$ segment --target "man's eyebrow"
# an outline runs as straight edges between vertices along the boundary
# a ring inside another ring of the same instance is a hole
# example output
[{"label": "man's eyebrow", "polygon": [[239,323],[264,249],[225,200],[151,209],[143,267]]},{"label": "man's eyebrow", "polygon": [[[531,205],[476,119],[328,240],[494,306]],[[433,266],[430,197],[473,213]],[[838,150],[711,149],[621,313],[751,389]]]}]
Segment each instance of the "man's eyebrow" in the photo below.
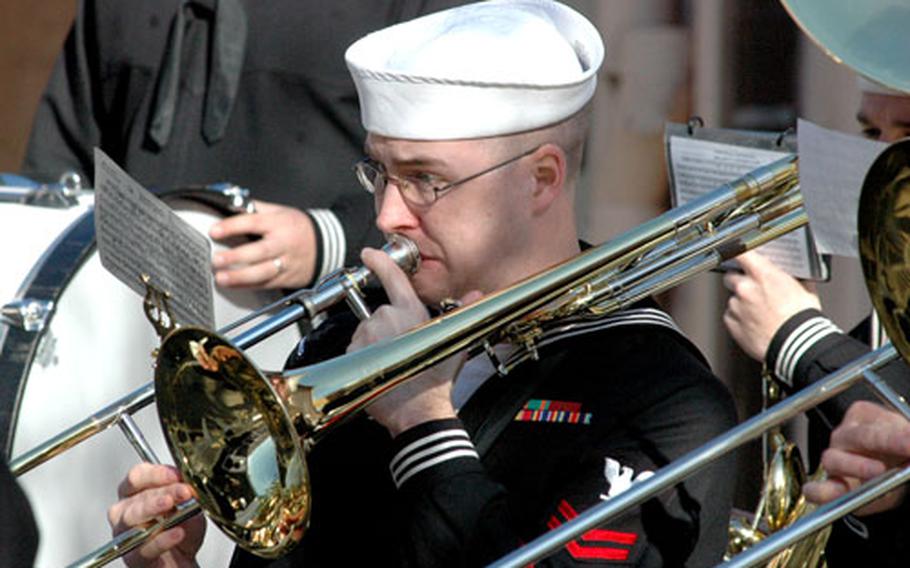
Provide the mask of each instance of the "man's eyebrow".
[{"label": "man's eyebrow", "polygon": [[405,159],[392,159],[396,166],[401,167],[416,167],[439,166],[444,165],[445,161],[430,157],[422,157],[418,156]]},{"label": "man's eyebrow", "polygon": [[[393,166],[397,168],[409,168],[432,167],[446,167],[446,161],[434,157],[424,156],[405,157],[399,158],[391,155],[388,160],[388,166]],[[367,156],[372,156],[368,148],[364,148]]]}]

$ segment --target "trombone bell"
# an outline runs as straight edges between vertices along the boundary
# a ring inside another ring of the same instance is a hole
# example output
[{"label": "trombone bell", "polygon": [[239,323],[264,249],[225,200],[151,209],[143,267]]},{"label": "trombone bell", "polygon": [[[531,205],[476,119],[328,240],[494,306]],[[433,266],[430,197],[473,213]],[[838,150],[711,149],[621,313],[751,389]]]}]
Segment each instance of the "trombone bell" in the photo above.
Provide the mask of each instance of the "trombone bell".
[{"label": "trombone bell", "polygon": [[280,556],[301,539],[308,523],[311,503],[307,468],[303,458],[302,443],[278,394],[269,381],[262,381],[256,368],[245,355],[219,336],[203,329],[189,327],[175,330],[162,345],[155,374],[160,418],[172,456],[178,456],[177,465],[186,481],[196,489],[198,499],[214,522],[241,546],[260,556],[271,558]]}]

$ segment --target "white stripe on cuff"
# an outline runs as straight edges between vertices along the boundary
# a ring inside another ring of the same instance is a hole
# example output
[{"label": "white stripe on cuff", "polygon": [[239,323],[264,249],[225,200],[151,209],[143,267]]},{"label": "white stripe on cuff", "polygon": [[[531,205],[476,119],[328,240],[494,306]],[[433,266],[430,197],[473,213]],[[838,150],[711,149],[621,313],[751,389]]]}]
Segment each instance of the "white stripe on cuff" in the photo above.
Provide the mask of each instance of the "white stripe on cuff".
[{"label": "white stripe on cuff", "polygon": [[322,254],[322,264],[316,275],[316,280],[344,266],[346,252],[346,241],[342,225],[337,217],[330,209],[308,209],[307,211],[316,224],[322,238],[323,247]]},{"label": "white stripe on cuff", "polygon": [[777,376],[792,386],[792,376],[801,357],[814,345],[823,338],[834,333],[842,333],[840,329],[827,318],[819,316],[809,319],[798,326],[787,338],[782,345],[775,367],[775,372]]},{"label": "white stripe on cuff", "polygon": [[453,448],[474,449],[472,444],[469,440],[456,439],[431,446],[420,451],[411,454],[395,466],[392,471],[393,476],[397,478],[414,463],[431,455],[436,454],[444,450],[449,450]]},{"label": "white stripe on cuff", "polygon": [[441,462],[460,457],[472,457],[480,459],[467,433],[461,429],[455,428],[432,433],[409,444],[399,451],[391,461],[389,467],[393,480],[398,488],[407,479],[416,473]]},{"label": "white stripe on cuff", "polygon": [[400,478],[392,478],[399,489],[409,478],[426,469],[443,462],[462,457],[471,457],[479,460],[479,456],[475,450],[471,449],[464,449],[460,450],[453,450],[421,463],[408,471]]},{"label": "white stripe on cuff", "polygon": [[406,458],[410,454],[431,443],[444,438],[461,438],[469,441],[468,433],[462,429],[454,428],[452,429],[442,430],[426,436],[412,442],[400,450],[391,461],[390,467],[396,468],[399,461]]}]

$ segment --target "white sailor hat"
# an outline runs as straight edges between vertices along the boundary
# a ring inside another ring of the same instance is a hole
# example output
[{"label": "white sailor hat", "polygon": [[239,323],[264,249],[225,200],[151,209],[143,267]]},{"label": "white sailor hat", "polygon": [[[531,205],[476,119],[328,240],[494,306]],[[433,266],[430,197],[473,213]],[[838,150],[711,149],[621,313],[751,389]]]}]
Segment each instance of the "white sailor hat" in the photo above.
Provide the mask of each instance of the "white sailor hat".
[{"label": "white sailor hat", "polygon": [[390,137],[420,140],[445,140],[498,136],[531,130],[559,122],[580,110],[592,98],[605,49],[597,29],[584,17],[567,6],[551,0],[489,0],[431,14],[371,33],[352,44],[346,52],[346,61],[359,93],[362,123],[368,132]]}]

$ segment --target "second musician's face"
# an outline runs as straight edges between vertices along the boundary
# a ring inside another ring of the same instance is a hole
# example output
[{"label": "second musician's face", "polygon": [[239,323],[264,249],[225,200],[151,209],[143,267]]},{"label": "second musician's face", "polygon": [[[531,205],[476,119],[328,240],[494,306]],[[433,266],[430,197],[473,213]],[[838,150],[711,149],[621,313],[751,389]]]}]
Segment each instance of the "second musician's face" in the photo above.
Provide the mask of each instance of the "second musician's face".
[{"label": "second musician's face", "polygon": [[[377,226],[385,234],[398,233],[410,238],[417,244],[422,257],[421,268],[411,279],[417,293],[425,303],[434,304],[446,298],[458,299],[469,291],[478,290],[487,295],[527,275],[523,259],[527,258],[528,234],[532,228],[529,198],[532,178],[526,158],[457,186],[440,195],[431,206],[416,207],[406,202],[394,183],[388,184],[381,202],[377,203]],[[384,165],[390,175],[432,178],[437,186],[457,181],[511,157],[509,150],[495,140],[437,141],[410,141],[370,135],[367,141],[367,154]]]},{"label": "second musician's face", "polygon": [[871,139],[889,143],[910,136],[910,96],[900,96],[863,92],[860,107],[857,118],[864,136]]}]

